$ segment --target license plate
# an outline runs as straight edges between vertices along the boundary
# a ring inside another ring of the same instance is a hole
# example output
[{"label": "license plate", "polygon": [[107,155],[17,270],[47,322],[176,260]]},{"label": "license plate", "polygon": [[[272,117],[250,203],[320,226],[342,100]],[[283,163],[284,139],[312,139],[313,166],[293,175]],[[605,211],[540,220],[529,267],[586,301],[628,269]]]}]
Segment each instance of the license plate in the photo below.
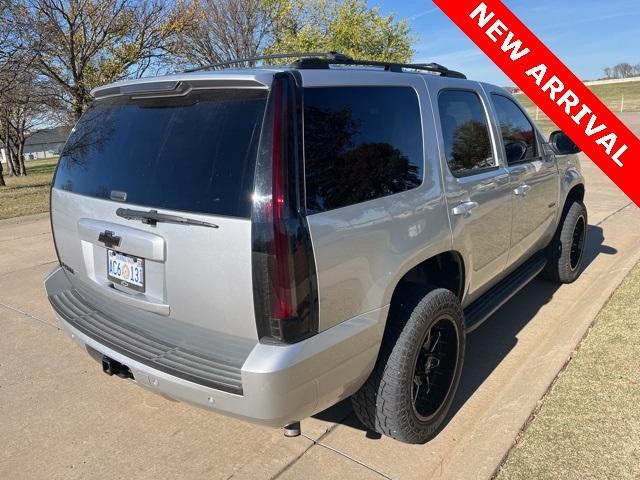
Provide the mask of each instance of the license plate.
[{"label": "license plate", "polygon": [[144,280],[145,276],[144,265],[144,259],[128,255],[108,249],[107,250],[107,278],[116,284],[138,291],[145,292],[145,287]]}]

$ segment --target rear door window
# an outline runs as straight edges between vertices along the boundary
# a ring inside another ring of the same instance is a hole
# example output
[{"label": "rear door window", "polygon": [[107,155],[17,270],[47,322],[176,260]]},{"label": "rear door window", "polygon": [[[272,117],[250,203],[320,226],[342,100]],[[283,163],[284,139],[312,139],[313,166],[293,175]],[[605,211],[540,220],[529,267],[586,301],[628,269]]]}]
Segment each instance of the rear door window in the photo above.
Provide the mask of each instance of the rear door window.
[{"label": "rear door window", "polygon": [[418,98],[415,90],[409,87],[362,86],[358,87],[332,87],[308,88],[304,90],[304,139],[307,210],[311,213],[321,212],[394,194],[418,187],[423,181],[423,151],[422,128]]},{"label": "rear door window", "polygon": [[262,90],[220,89],[216,90],[197,90],[185,96],[157,98],[136,98],[118,96],[95,101],[82,117],[72,133],[61,155],[54,183],[55,188],[102,199],[109,199],[114,195],[124,195],[127,203],[173,210],[250,218],[255,161],[267,92]]},{"label": "rear door window", "polygon": [[444,90],[439,94],[438,101],[439,113],[443,136],[446,159],[452,172],[458,176],[474,174],[497,166],[492,150],[488,122],[486,114],[479,96],[476,92],[465,90]]}]

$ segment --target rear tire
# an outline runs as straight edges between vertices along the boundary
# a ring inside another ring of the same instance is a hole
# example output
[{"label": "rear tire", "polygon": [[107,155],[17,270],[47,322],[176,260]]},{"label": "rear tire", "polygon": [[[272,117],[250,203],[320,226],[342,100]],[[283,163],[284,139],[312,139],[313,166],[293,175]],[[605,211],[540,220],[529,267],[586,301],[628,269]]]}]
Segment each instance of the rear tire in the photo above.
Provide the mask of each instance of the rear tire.
[{"label": "rear tire", "polygon": [[435,289],[424,295],[405,295],[409,300],[395,302],[387,323],[387,327],[377,362],[369,379],[352,398],[354,410],[359,419],[368,429],[406,443],[417,444],[424,443],[433,437],[444,420],[449,410],[458,385],[464,359],[465,337],[462,308],[458,299],[450,290]]},{"label": "rear tire", "polygon": [[588,221],[587,210],[582,202],[574,201],[566,212],[562,223],[553,239],[547,248],[547,264],[543,272],[543,276],[550,281],[561,283],[572,283],[577,279],[581,271],[582,261],[586,244]]}]

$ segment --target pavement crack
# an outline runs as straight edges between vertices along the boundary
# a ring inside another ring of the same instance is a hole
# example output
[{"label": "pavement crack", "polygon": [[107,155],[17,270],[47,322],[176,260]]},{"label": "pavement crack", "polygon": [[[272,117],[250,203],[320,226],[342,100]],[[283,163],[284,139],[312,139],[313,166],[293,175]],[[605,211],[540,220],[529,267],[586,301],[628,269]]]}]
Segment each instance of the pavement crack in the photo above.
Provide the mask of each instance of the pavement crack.
[{"label": "pavement crack", "polygon": [[320,442],[320,438],[318,441],[315,441],[303,434],[304,437],[310,440],[314,441],[314,443],[318,445],[336,453],[342,456],[355,463],[356,463],[381,476],[384,478],[392,480],[392,477],[378,470],[371,466],[364,463],[349,455],[326,444]]},{"label": "pavement crack", "polygon": [[599,226],[612,217],[616,215],[634,203],[630,202],[616,210],[605,217],[596,224],[593,226]]},{"label": "pavement crack", "polygon": [[334,452],[339,455],[389,480],[394,480],[390,476],[378,470],[373,467],[362,462],[345,453],[338,450],[326,444],[322,443],[322,439],[332,432],[339,423],[335,423],[324,433],[316,440],[302,433],[301,435],[312,442],[306,449],[288,463],[271,478],[276,479],[281,476],[294,465],[310,450],[315,446],[318,446]]},{"label": "pavement crack", "polygon": [[55,329],[59,331],[62,329],[56,325],[49,322],[33,315],[29,313],[17,308],[6,304],[0,301],[0,306],[13,311],[21,314],[39,322],[47,326]]},{"label": "pavement crack", "polygon": [[51,231],[45,231],[47,232],[43,232],[35,234],[22,236],[21,237],[9,238],[0,240],[0,243],[14,241],[18,240],[29,239],[40,236],[46,235],[50,235]]},{"label": "pavement crack", "polygon": [[272,480],[280,477],[286,471],[294,465],[299,460],[314,446],[321,440],[334,430],[335,427],[337,427],[338,423],[333,423],[318,439],[317,441],[307,436],[308,435],[300,434],[305,438],[306,438],[312,442],[306,449],[293,459],[284,466],[284,467],[271,477]]},{"label": "pavement crack", "polygon": [[53,264],[54,264],[59,262],[56,260],[52,260],[46,262],[34,265],[31,265],[7,272],[0,274],[0,278],[8,275],[17,273],[21,271]]},{"label": "pavement crack", "polygon": [[281,468],[278,472],[271,477],[274,480],[280,477],[290,468],[302,458],[310,449],[316,445],[316,444],[313,440],[312,443],[298,455]]}]

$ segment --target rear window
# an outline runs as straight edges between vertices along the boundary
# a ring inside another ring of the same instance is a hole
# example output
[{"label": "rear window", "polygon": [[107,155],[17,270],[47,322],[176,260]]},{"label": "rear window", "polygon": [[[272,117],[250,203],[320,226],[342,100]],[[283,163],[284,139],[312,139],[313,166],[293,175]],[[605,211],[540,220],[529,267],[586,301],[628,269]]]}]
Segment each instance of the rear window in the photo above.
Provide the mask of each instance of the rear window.
[{"label": "rear window", "polygon": [[85,113],[75,128],[63,150],[55,178],[55,188],[106,200],[124,191],[127,203],[159,208],[238,217],[250,217],[256,150],[268,92],[259,90],[221,89],[195,91],[186,96],[138,99],[121,96],[96,101]]},{"label": "rear window", "polygon": [[304,125],[306,197],[308,213],[316,213],[379,198],[421,186],[423,175],[422,125],[417,94],[411,87],[335,87],[307,88],[304,92]]}]

